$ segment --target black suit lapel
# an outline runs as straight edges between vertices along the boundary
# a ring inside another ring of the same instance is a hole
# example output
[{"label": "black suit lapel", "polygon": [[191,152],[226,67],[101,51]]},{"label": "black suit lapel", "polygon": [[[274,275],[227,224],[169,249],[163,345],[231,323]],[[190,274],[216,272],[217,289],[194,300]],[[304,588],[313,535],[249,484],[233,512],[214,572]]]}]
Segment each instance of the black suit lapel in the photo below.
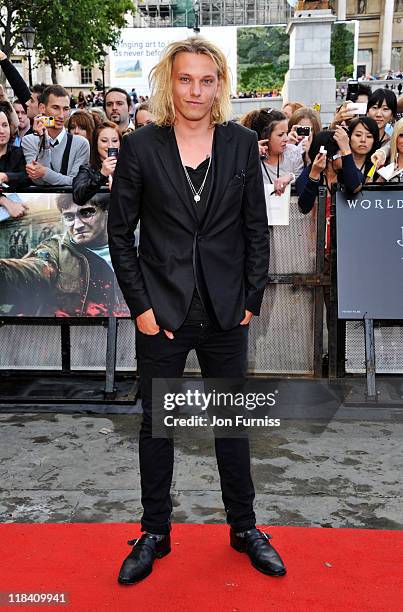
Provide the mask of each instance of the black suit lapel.
[{"label": "black suit lapel", "polygon": [[165,172],[172,186],[180,199],[193,218],[197,221],[197,216],[190,196],[188,192],[189,191],[174,133],[173,128],[167,127],[159,127],[157,134],[158,143],[157,148],[157,154],[160,159],[162,168]]},{"label": "black suit lapel", "polygon": [[213,212],[215,206],[218,206],[222,198],[222,194],[229,181],[232,177],[234,172],[236,150],[230,145],[227,144],[232,140],[231,128],[224,125],[217,125],[215,130],[213,146],[212,175],[209,192],[206,204],[206,213],[203,219],[202,225],[205,226],[208,222],[209,218]]}]

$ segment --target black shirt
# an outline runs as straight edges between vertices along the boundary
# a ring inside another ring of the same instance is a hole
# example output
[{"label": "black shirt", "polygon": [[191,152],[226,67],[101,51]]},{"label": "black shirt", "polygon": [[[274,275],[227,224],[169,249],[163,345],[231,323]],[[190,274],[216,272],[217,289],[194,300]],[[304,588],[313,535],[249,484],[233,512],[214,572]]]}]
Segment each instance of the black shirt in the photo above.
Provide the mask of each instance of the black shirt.
[{"label": "black shirt", "polygon": [[[209,166],[210,159],[208,156],[196,169],[186,166],[186,169],[196,192],[198,192],[205,178],[205,183],[198,202],[195,202],[193,192],[188,184],[188,196],[194,207],[200,225],[205,215],[208,196],[210,191],[212,176],[212,171],[211,164],[206,178],[206,172]],[[209,296],[204,281],[202,273],[201,266],[197,266],[198,273],[197,276],[197,283],[200,291],[195,287],[186,322],[191,323],[206,321],[214,324],[216,320]]]},{"label": "black shirt", "polygon": [[[206,209],[207,198],[210,190],[211,182],[211,166],[210,166],[203,189],[200,195],[200,201],[196,202],[190,187],[188,184],[188,193],[192,203],[193,204],[198,218],[199,224],[202,222]],[[196,169],[186,166],[186,170],[197,193],[198,192],[206,175],[207,169],[209,165],[210,158],[208,156]]]}]

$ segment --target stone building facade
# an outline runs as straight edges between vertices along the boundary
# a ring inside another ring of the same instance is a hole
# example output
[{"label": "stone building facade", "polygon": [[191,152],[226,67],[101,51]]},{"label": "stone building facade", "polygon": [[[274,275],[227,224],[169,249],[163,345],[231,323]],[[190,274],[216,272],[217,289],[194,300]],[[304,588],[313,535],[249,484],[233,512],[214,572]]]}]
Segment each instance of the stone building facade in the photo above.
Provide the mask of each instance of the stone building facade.
[{"label": "stone building facade", "polygon": [[[128,17],[128,27],[147,27],[194,26],[196,10],[200,27],[206,26],[239,25],[283,24],[287,22],[292,12],[286,0],[255,0],[254,4],[246,0],[184,0],[137,0],[138,10],[134,17]],[[338,20],[358,19],[360,26],[358,61],[359,73],[384,75],[390,69],[396,71],[403,70],[403,0],[335,0],[333,4]],[[81,90],[85,92],[92,90],[97,79],[102,80],[102,71],[100,66],[84,67],[74,62],[71,69],[66,68],[58,71],[58,81],[72,93],[76,94]],[[44,65],[35,66],[34,60],[33,82],[51,82],[49,67]],[[28,69],[24,54],[18,53],[12,57],[28,82]],[[109,62],[106,56],[104,75],[105,86],[109,87],[110,79]]]}]

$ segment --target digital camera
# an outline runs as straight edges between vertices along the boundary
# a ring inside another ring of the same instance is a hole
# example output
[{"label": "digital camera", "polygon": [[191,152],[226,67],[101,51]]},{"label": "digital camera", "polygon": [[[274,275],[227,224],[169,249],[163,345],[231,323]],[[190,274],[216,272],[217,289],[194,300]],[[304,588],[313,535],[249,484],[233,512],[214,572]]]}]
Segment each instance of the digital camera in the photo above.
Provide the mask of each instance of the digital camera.
[{"label": "digital camera", "polygon": [[42,116],[41,119],[43,121],[44,127],[48,128],[51,127],[55,127],[55,121],[54,117],[50,116]]},{"label": "digital camera", "polygon": [[311,128],[308,126],[296,126],[296,134],[299,136],[309,137]]}]

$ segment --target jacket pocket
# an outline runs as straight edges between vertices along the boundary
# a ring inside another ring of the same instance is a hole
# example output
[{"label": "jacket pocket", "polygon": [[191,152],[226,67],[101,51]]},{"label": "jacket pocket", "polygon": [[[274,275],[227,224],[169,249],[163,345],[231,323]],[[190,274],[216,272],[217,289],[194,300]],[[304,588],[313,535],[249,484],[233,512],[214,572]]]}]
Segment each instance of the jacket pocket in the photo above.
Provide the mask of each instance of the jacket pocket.
[{"label": "jacket pocket", "polygon": [[227,184],[226,189],[227,189],[233,186],[242,186],[242,188],[245,184],[245,172],[242,170],[231,178]]}]

